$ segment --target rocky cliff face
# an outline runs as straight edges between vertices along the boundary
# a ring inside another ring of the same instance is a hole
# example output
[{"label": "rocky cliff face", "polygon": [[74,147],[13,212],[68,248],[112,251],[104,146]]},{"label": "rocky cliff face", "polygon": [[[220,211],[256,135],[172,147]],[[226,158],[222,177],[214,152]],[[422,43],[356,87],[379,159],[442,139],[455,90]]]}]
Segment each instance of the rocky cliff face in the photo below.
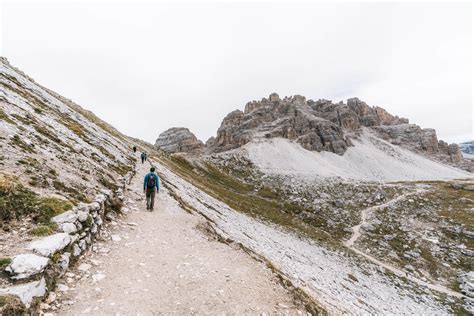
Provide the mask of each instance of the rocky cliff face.
[{"label": "rocky cliff face", "polygon": [[244,111],[236,110],[228,114],[223,120],[217,132],[216,137],[211,137],[204,146],[187,128],[173,128],[161,134],[155,145],[168,152],[211,153],[217,153],[240,147],[256,138],[284,138],[296,141],[304,148],[311,151],[327,151],[343,155],[348,147],[352,146],[351,138],[358,137],[362,128],[366,128],[379,137],[393,144],[401,146],[429,157],[470,171],[474,170],[472,163],[463,158],[459,146],[455,144],[448,144],[439,140],[434,129],[424,129],[417,125],[409,123],[409,120],[389,113],[384,108],[370,106],[357,98],[348,99],[346,104],[342,102],[336,103],[326,99],[308,100],[303,96],[297,95],[281,99],[278,94],[272,93],[268,98],[264,98],[260,101],[250,101],[245,106]]},{"label": "rocky cliff face", "polygon": [[179,127],[175,127],[171,128],[160,134],[155,143],[155,146],[169,153],[185,152],[192,153],[201,153],[205,145],[199,140],[196,137],[188,128]]},{"label": "rocky cliff face", "polygon": [[463,159],[458,145],[438,141],[435,129],[424,129],[414,124],[409,124],[409,120],[391,114],[381,107],[372,107],[357,98],[348,99],[346,104],[342,102],[336,103],[322,99],[314,101],[298,95],[281,99],[277,94],[273,93],[268,98],[264,98],[260,101],[253,101],[246,104],[244,111],[236,110],[230,113],[224,118],[215,138],[209,139],[206,143],[206,151],[211,153],[224,151],[242,146],[255,138],[267,138],[280,137],[294,140],[307,150],[316,151],[328,151],[343,155],[351,143],[350,138],[358,134],[361,128],[367,128],[379,137],[392,143],[431,157],[440,161],[472,171],[472,164]]},{"label": "rocky cliff face", "polygon": [[247,103],[244,112],[237,110],[232,112],[226,116],[217,132],[217,137],[207,145],[210,152],[220,152],[239,147],[249,142],[255,137],[263,137],[267,138],[280,137],[295,140],[308,150],[320,151],[324,150],[333,152],[342,155],[350,145],[350,141],[344,136],[342,127],[331,121],[315,115],[313,110],[306,101],[305,97],[297,96],[281,99],[275,93],[264,99]]}]

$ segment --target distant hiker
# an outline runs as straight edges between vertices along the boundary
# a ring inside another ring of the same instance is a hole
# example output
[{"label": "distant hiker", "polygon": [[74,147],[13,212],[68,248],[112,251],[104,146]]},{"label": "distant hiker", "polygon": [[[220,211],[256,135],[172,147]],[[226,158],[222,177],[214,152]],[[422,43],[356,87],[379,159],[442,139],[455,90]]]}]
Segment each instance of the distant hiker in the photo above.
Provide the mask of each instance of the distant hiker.
[{"label": "distant hiker", "polygon": [[144,156],[144,160],[147,161],[147,154],[145,151]]},{"label": "distant hiker", "polygon": [[133,152],[136,153],[137,149],[137,147],[135,146],[133,146]]},{"label": "distant hiker", "polygon": [[142,164],[143,164],[145,160],[145,156],[146,157],[144,152],[141,153],[141,158]]},{"label": "distant hiker", "polygon": [[146,195],[147,210],[149,210],[153,211],[154,205],[155,193],[160,191],[159,184],[159,178],[157,174],[155,172],[155,168],[151,166],[150,172],[145,176],[144,181],[144,191]]}]

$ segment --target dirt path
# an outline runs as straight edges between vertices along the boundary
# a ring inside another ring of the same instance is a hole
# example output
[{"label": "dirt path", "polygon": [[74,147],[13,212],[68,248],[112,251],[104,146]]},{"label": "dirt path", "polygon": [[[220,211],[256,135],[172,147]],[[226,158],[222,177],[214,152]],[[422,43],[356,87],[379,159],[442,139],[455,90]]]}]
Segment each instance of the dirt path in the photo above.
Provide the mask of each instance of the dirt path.
[{"label": "dirt path", "polygon": [[362,225],[367,224],[367,217],[374,211],[378,209],[384,208],[394,204],[402,200],[411,195],[417,194],[422,191],[418,191],[414,192],[411,192],[399,195],[398,197],[394,198],[383,204],[373,206],[365,209],[361,211],[361,222],[357,225],[352,227],[353,232],[351,238],[344,242],[345,247],[353,248],[354,244],[361,235],[360,229]]},{"label": "dirt path", "polygon": [[[164,190],[158,195],[154,212],[146,211],[141,197],[142,177],[145,173],[148,165],[140,165],[137,175],[130,186],[137,192],[131,192],[132,203],[129,208],[136,207],[140,210],[129,213],[123,222],[117,219],[112,234],[113,241],[97,244],[96,251],[89,254],[83,259],[76,270],[67,274],[64,283],[69,289],[60,284],[59,289],[63,289],[62,304],[59,314],[64,315],[90,314],[97,315],[145,315],[168,314],[258,314],[262,313],[301,314],[293,304],[291,295],[278,283],[275,277],[267,267],[251,258],[242,251],[213,240],[197,227],[205,224],[200,217],[186,213]],[[76,284],[73,280],[80,279]]]},{"label": "dirt path", "polygon": [[353,234],[352,234],[351,238],[343,242],[344,246],[348,247],[348,248],[372,262],[392,272],[399,277],[404,277],[411,281],[435,291],[460,298],[464,297],[464,295],[458,292],[452,290],[442,285],[429,283],[417,278],[398,268],[389,264],[383,262],[374,257],[363,252],[355,247],[354,244],[361,235],[360,228],[367,223],[367,219],[373,211],[392,205],[412,195],[418,194],[423,191],[419,189],[414,192],[405,193],[385,203],[364,209],[361,213],[361,221],[359,224],[352,227]]}]

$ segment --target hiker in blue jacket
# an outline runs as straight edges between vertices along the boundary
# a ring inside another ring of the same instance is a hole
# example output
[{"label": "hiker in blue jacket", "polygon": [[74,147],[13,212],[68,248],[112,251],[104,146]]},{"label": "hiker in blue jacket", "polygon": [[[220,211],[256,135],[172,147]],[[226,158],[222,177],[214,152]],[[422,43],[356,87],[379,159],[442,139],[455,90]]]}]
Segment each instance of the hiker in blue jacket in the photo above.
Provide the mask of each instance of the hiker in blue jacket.
[{"label": "hiker in blue jacket", "polygon": [[154,205],[155,193],[160,191],[159,182],[159,178],[157,174],[155,172],[155,168],[151,166],[150,172],[145,176],[144,181],[144,193],[146,194],[146,198],[147,210],[153,211]]}]

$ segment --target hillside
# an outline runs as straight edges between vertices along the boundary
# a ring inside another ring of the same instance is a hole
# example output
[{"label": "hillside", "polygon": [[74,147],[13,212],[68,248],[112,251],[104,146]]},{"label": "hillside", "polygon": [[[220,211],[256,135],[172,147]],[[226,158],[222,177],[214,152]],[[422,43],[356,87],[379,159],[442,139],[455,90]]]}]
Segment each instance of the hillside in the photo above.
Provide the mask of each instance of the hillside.
[{"label": "hillside", "polygon": [[329,313],[461,314],[474,311],[472,288],[473,241],[474,177],[472,171],[472,162],[462,157],[458,146],[437,139],[434,129],[423,129],[378,107],[371,107],[358,99],[336,104],[326,100],[311,101],[301,96],[280,98],[273,93],[269,98],[247,103],[244,111],[236,110],[225,117],[215,137],[209,139],[199,152],[185,150],[200,143],[188,129],[180,128],[181,133],[162,133],[158,139],[166,139],[167,148],[156,146],[169,153],[155,157],[160,163],[160,171],[170,183],[170,189],[190,210],[202,214],[211,221],[215,231],[225,240],[241,244],[250,251],[262,256],[293,283],[299,285]]},{"label": "hillside", "polygon": [[0,58],[0,230],[0,286],[0,311],[7,313],[10,304],[6,305],[2,295],[15,294],[29,307],[33,298],[45,292],[48,287],[51,291],[56,279],[71,262],[86,250],[101,231],[106,214],[119,210],[123,204],[125,184],[133,177],[135,160],[131,148],[136,142],[128,138],[87,110],[37,83],[26,74],[10,65],[6,58]]},{"label": "hillside", "polygon": [[[433,130],[424,130],[384,111],[355,99],[345,104],[334,104],[327,100],[311,101],[299,96],[281,99],[275,94],[261,101],[249,102],[244,112],[234,111],[226,117],[216,136],[203,144],[186,128],[172,129],[159,138],[160,150],[140,140],[129,138],[75,103],[45,88],[1,58],[0,79],[0,143],[2,150],[0,182],[1,235],[0,240],[0,313],[102,314],[123,313],[211,314],[215,313],[320,314],[460,314],[473,312],[473,236],[474,182],[470,172],[463,171],[466,161],[458,159],[458,148],[438,141]],[[142,176],[154,165],[162,179],[155,212],[145,211]],[[141,150],[149,152],[149,162],[136,164]],[[137,154],[130,150],[135,144],[140,148]]]},{"label": "hillside", "polygon": [[473,177],[471,173],[431,160],[401,147],[389,143],[365,131],[358,140],[352,140],[353,146],[349,147],[344,155],[339,155],[329,152],[323,152],[319,153],[306,150],[297,144],[285,139],[279,138],[251,142],[235,152],[229,152],[230,155],[234,154],[246,157],[257,167],[265,173],[291,175],[318,179],[332,177],[347,179],[369,181],[435,180]]}]

